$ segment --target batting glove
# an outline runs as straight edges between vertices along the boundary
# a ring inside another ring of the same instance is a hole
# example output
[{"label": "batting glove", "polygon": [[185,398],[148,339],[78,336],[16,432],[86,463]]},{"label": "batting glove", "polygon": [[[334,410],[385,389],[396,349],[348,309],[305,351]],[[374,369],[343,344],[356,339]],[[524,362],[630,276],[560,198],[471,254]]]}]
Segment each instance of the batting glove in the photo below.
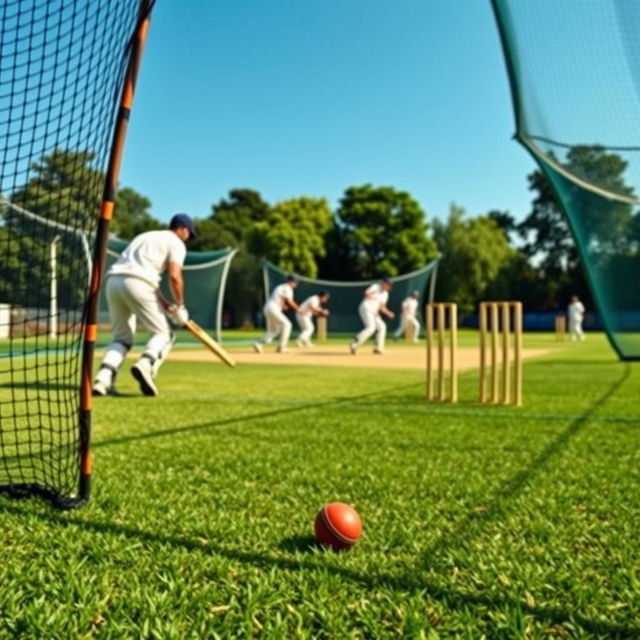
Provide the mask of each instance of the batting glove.
[{"label": "batting glove", "polygon": [[184,326],[189,319],[189,313],[184,305],[172,305],[169,309],[169,317],[172,323],[177,326]]}]

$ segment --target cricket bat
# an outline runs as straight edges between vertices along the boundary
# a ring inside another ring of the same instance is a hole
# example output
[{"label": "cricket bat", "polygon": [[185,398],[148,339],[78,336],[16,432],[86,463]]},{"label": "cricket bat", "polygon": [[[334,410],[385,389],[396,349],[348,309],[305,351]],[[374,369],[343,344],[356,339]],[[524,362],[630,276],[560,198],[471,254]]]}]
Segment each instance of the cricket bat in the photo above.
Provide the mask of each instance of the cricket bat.
[{"label": "cricket bat", "polygon": [[195,322],[192,320],[188,320],[185,325],[192,335],[199,340],[222,361],[231,367],[236,367],[236,361],[212,338]]}]

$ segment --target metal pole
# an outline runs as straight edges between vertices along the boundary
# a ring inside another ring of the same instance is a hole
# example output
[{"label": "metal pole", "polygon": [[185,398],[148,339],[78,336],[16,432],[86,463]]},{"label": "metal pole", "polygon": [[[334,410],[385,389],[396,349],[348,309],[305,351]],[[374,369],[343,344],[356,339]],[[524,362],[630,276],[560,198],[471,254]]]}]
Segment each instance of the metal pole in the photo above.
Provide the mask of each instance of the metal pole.
[{"label": "metal pole", "polygon": [[433,334],[433,315],[434,311],[433,307],[433,303],[428,303],[425,308],[426,342],[426,356],[427,360],[426,383],[426,392],[427,400],[433,400],[433,356],[432,352]]},{"label": "metal pole", "polygon": [[50,244],[50,289],[49,332],[50,337],[54,340],[57,336],[58,324],[57,320],[58,316],[57,291],[57,266],[56,243],[60,240],[60,236],[56,235]]}]

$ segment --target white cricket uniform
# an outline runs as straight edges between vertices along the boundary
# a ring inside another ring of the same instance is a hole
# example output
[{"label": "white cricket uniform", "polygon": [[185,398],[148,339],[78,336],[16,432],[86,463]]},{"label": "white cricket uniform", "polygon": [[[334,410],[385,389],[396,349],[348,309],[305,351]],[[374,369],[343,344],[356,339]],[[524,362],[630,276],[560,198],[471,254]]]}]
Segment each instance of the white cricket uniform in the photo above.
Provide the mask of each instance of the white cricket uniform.
[{"label": "white cricket uniform", "polygon": [[318,309],[321,305],[319,295],[313,295],[304,300],[299,309],[296,315],[297,322],[300,328],[300,333],[298,340],[301,344],[309,346],[310,340],[315,330],[315,326],[313,322],[313,309]]},{"label": "white cricket uniform", "polygon": [[585,309],[584,305],[579,301],[569,303],[567,311],[569,328],[569,330],[572,340],[584,340],[585,338],[582,326],[583,318],[584,320]]},{"label": "white cricket uniform", "polygon": [[106,295],[114,334],[113,340],[107,347],[97,377],[106,376],[104,382],[109,385],[109,375],[105,370],[115,375],[122,364],[127,353],[133,344],[137,321],[149,332],[150,336],[142,354],[151,361],[154,376],[173,345],[173,335],[169,323],[158,298],[158,291],[161,275],[169,261],[182,266],[186,255],[186,245],[172,230],[156,230],[143,233],[135,237],[112,266],[106,276]]},{"label": "white cricket uniform", "polygon": [[386,325],[380,316],[379,311],[381,306],[386,305],[388,298],[388,292],[384,289],[380,283],[374,283],[367,288],[365,292],[365,296],[359,307],[359,313],[364,325],[363,330],[357,334],[353,345],[357,348],[376,332],[376,349],[383,351],[385,342],[386,332]]},{"label": "white cricket uniform", "polygon": [[263,310],[266,321],[266,332],[258,342],[262,344],[268,344],[274,339],[279,336],[279,349],[285,349],[292,329],[292,325],[290,321],[283,312],[287,308],[286,300],[293,300],[293,288],[286,282],[275,287],[272,292],[270,297],[264,306]]},{"label": "white cricket uniform", "polygon": [[402,334],[406,332],[408,325],[413,325],[413,330],[414,341],[417,343],[420,329],[420,323],[417,317],[418,301],[415,297],[409,296],[402,302],[400,324],[394,335],[398,339]]}]

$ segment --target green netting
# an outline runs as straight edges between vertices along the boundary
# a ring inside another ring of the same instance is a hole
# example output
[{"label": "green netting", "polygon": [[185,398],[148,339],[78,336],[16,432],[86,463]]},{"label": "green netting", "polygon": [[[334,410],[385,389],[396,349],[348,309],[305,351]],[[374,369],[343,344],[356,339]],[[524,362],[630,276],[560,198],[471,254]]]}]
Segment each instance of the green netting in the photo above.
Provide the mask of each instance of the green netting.
[{"label": "green netting", "polygon": [[[225,248],[221,250],[206,252],[187,252],[183,272],[185,287],[185,304],[192,318],[204,328],[215,330],[217,340],[221,340],[222,316],[226,278],[230,263],[236,253],[236,249]],[[108,270],[128,244],[128,241],[113,238],[109,239],[106,263],[106,270]],[[109,317],[105,294],[104,282],[100,294],[100,324],[109,324]],[[168,286],[166,273],[164,273],[161,282],[161,289],[167,298],[171,299]]]},{"label": "green netting", "polygon": [[[353,333],[362,329],[362,323],[358,311],[365,289],[376,280],[353,282],[346,282],[319,280],[298,276],[299,283],[294,292],[295,301],[300,302],[322,290],[327,291],[331,296],[327,306],[330,310],[328,321],[328,329],[330,333]],[[414,291],[420,292],[419,310],[423,309],[427,300],[432,302],[438,261],[436,260],[415,271],[392,279],[394,285],[389,295],[388,307],[399,316],[402,301]],[[289,272],[284,271],[266,260],[262,260],[265,291],[267,297],[275,286],[284,282]],[[396,319],[391,323],[400,321]]]},{"label": "green netting", "polygon": [[637,210],[640,172],[640,3],[635,0],[538,0],[534,2],[519,0],[492,0],[505,54],[512,88],[518,140],[529,150],[552,185],[567,216],[603,322],[613,346],[623,359],[640,359],[640,215]]}]

